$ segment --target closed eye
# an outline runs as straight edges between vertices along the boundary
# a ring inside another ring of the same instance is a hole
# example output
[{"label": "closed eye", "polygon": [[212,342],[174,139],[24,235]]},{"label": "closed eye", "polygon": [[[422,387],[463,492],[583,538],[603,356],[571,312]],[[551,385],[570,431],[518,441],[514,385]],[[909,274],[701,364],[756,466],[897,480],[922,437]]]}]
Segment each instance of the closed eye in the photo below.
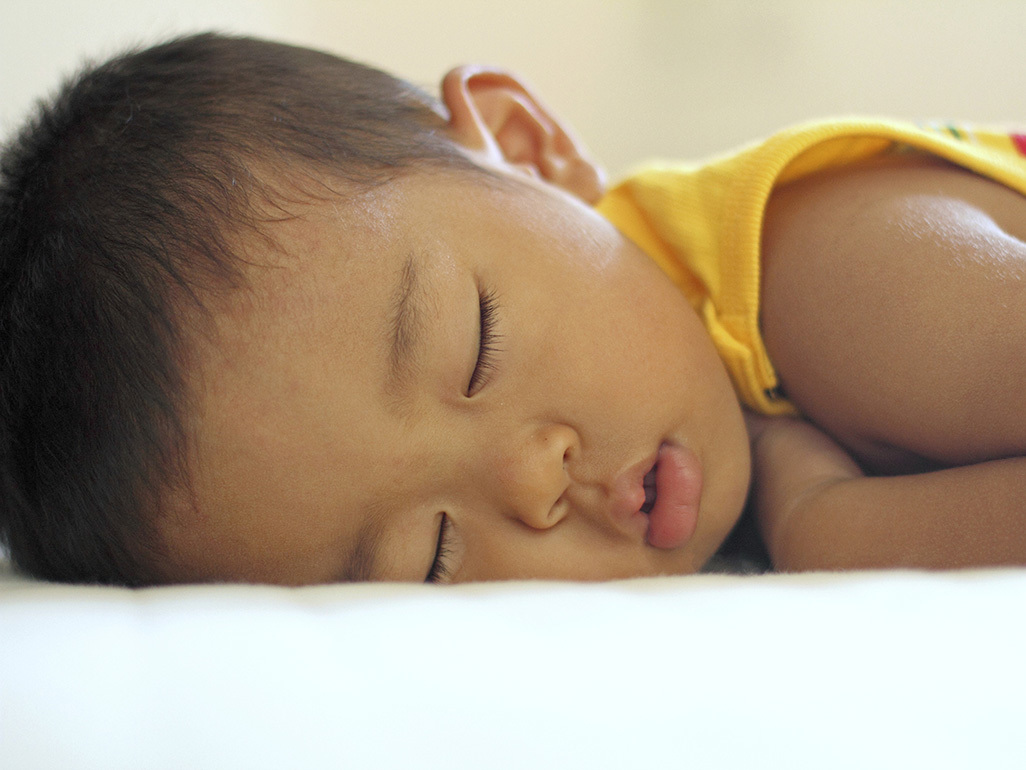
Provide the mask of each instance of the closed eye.
[{"label": "closed eye", "polygon": [[498,306],[494,292],[486,291],[479,294],[479,345],[476,363],[469,382],[467,392],[468,397],[475,394],[481,387],[486,377],[494,367],[500,336],[495,331],[495,324]]},{"label": "closed eye", "polygon": [[425,581],[427,583],[442,583],[450,576],[451,568],[450,558],[452,553],[449,543],[450,526],[448,517],[443,511],[436,544],[436,549],[433,561]]}]

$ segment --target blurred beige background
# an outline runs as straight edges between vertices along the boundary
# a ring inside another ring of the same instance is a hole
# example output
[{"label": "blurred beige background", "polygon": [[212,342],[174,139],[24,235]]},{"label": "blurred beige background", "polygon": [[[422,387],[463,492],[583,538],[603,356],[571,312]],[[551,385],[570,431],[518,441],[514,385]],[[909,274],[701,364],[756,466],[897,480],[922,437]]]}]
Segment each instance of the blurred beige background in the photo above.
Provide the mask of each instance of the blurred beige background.
[{"label": "blurred beige background", "polygon": [[726,149],[797,120],[831,114],[875,113],[922,119],[955,118],[1026,123],[1026,63],[1022,52],[1026,38],[1026,2],[1015,0],[608,0],[519,0],[501,3],[473,0],[0,0],[0,132],[7,136],[37,97],[49,91],[86,57],[103,57],[126,45],[152,41],[177,33],[212,28],[263,35],[332,50],[383,66],[432,89],[449,66],[474,59],[500,64],[523,73],[551,106],[567,117],[614,174],[650,157],[693,158]]}]

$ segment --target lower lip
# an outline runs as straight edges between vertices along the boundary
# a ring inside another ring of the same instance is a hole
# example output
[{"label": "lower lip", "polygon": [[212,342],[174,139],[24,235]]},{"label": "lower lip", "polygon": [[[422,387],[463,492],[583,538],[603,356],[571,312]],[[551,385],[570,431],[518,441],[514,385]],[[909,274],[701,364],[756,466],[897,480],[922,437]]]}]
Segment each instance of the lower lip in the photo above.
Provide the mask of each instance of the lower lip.
[{"label": "lower lip", "polygon": [[648,515],[647,541],[653,547],[663,549],[673,549],[682,547],[691,539],[697,527],[702,484],[701,466],[696,455],[689,449],[668,444],[664,444],[659,450],[656,471],[656,486],[657,494],[654,506]]}]

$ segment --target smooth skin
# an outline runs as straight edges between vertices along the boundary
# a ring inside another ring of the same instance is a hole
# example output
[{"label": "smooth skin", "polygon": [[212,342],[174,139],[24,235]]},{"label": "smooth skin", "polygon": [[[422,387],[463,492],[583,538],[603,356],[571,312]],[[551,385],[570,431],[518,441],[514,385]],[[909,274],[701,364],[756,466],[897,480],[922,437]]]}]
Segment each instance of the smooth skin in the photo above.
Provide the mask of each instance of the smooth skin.
[{"label": "smooth skin", "polygon": [[[713,554],[740,516],[753,470],[756,512],[778,569],[1026,563],[1026,442],[1023,280],[1026,276],[1026,200],[998,185],[932,160],[877,164],[817,176],[776,192],[766,215],[763,320],[766,343],[788,394],[808,419],[745,418],[704,329],[679,292],[650,260],[590,208],[603,191],[602,175],[569,130],[512,74],[465,66],[448,74],[441,88],[452,137],[494,178],[416,171],[372,191],[296,203],[291,217],[268,225],[267,239],[246,243],[251,290],[224,303],[211,339],[198,343],[191,499],[163,523],[173,579],[262,581],[295,585],[353,579],[466,581],[511,578],[596,579],[695,572]],[[702,470],[697,531],[681,548],[654,548],[646,539],[645,515],[627,512],[645,469],[665,444],[690,452]],[[484,295],[495,301],[494,360],[476,377]],[[392,354],[397,325],[412,353]],[[418,313],[396,314],[404,293]]]}]

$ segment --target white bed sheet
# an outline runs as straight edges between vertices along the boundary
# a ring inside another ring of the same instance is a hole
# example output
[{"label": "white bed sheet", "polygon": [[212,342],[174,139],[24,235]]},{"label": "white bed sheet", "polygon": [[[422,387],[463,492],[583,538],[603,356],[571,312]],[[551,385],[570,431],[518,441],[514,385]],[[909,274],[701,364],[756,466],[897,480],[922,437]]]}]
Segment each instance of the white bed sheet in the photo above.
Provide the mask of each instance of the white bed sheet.
[{"label": "white bed sheet", "polygon": [[126,770],[153,768],[575,768],[1019,768],[1026,767],[1026,569],[966,572],[645,579],[594,585],[558,583],[493,584],[450,588],[374,585],[289,589],[237,586],[182,587],[144,590],[55,586],[7,577],[0,581],[0,767]]}]

